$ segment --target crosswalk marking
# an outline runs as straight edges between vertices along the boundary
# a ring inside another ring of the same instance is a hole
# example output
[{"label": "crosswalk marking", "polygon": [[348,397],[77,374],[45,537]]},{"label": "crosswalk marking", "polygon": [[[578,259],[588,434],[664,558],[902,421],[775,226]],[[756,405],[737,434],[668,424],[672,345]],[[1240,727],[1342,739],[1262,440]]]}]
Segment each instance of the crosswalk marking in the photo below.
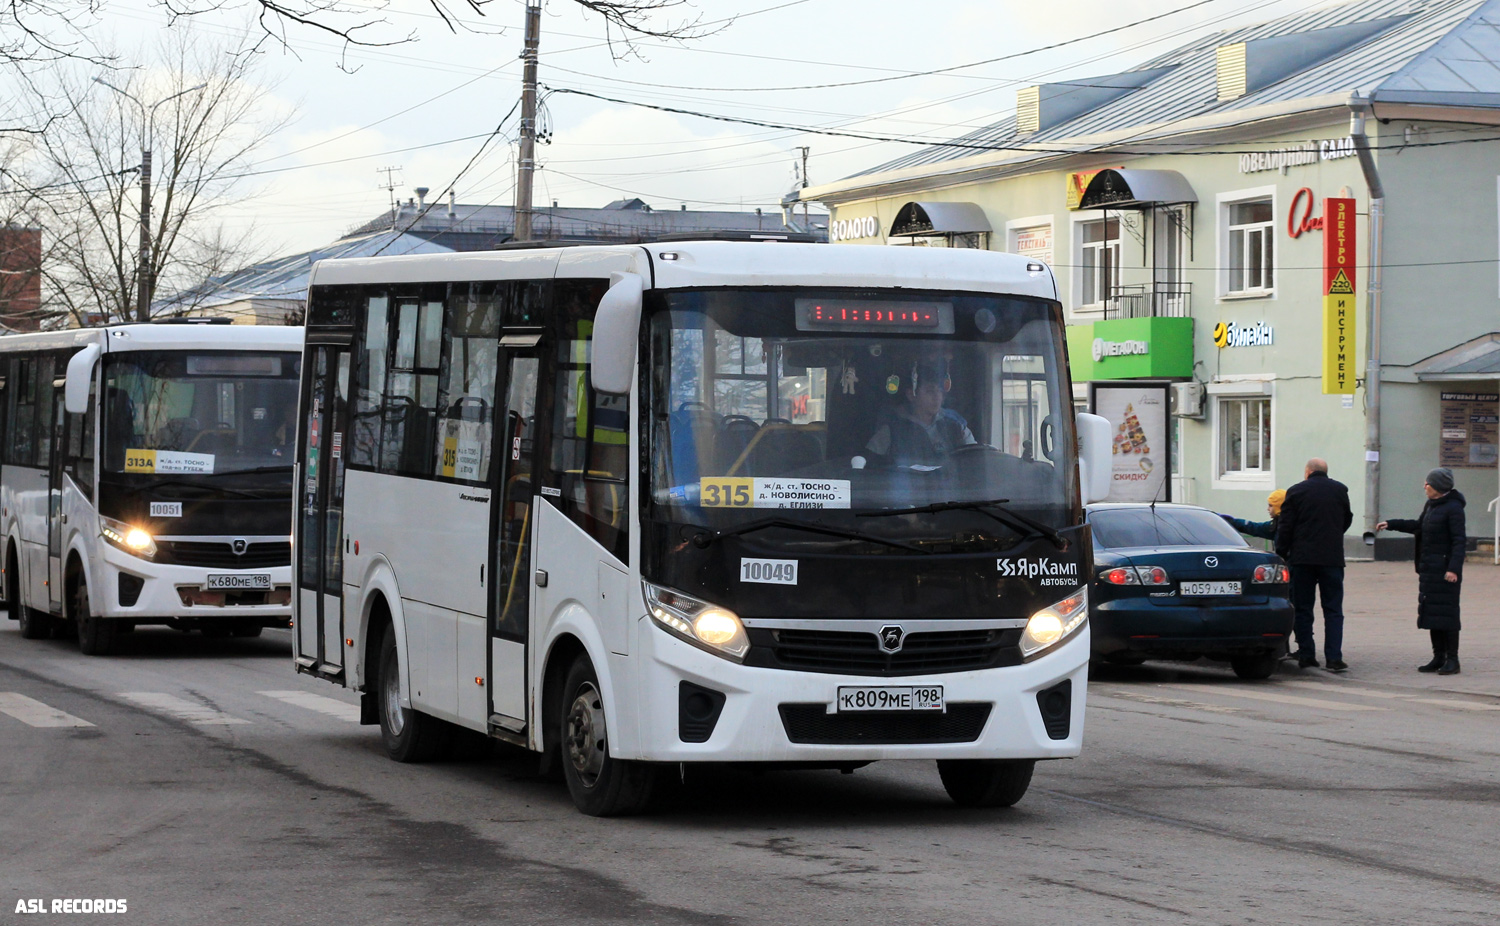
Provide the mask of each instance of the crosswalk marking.
[{"label": "crosswalk marking", "polygon": [[1144,703],[1182,707],[1218,713],[1240,713],[1242,709],[1194,701],[1156,696],[1118,689],[1107,690],[1091,691],[1091,696],[1122,699]]},{"label": "crosswalk marking", "polygon": [[1388,711],[1390,708],[1281,694],[1274,692],[1216,685],[1188,684],[1166,684],[1158,687],[1189,691],[1200,694],[1212,694],[1233,698],[1237,697],[1333,711],[1355,712]]},{"label": "crosswalk marking", "polygon": [[248,724],[248,721],[169,694],[157,692],[121,692],[121,697],[147,709],[167,714],[178,719],[201,725],[217,725]]},{"label": "crosswalk marking", "polygon": [[33,727],[91,727],[93,724],[22,694],[13,692],[0,692],[0,712]]},{"label": "crosswalk marking", "polygon": [[1417,703],[1430,704],[1466,710],[1481,711],[1500,711],[1500,705],[1463,701],[1452,699],[1420,698],[1410,698]]},{"label": "crosswalk marking", "polygon": [[1291,687],[1326,692],[1336,692],[1380,699],[1398,700],[1412,697],[1412,694],[1395,693],[1354,686],[1339,682],[1332,682],[1322,683],[1318,682],[1289,680],[1278,683],[1278,687]]},{"label": "crosswalk marking", "polygon": [[358,723],[360,719],[360,707],[353,705],[335,699],[298,690],[281,690],[279,691],[261,691],[256,693],[299,707],[330,715],[339,719]]}]

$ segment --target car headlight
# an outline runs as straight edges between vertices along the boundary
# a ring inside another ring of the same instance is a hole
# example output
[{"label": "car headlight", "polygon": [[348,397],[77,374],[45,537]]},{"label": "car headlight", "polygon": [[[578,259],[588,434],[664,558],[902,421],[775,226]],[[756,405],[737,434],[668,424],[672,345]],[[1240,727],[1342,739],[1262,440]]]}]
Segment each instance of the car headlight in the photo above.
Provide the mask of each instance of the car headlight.
[{"label": "car headlight", "polygon": [[120,549],[133,555],[148,559],[153,559],[158,550],[153,537],[149,532],[116,519],[100,516],[100,533],[105,540]]},{"label": "car headlight", "polygon": [[1023,657],[1029,657],[1055,645],[1072,635],[1086,622],[1088,611],[1087,588],[1080,588],[1065,598],[1036,612],[1029,618],[1020,642],[1020,646]]},{"label": "car headlight", "polygon": [[749,641],[740,619],[732,611],[672,590],[643,581],[642,585],[648,613],[658,626],[683,640],[717,655],[741,663],[749,649]]}]

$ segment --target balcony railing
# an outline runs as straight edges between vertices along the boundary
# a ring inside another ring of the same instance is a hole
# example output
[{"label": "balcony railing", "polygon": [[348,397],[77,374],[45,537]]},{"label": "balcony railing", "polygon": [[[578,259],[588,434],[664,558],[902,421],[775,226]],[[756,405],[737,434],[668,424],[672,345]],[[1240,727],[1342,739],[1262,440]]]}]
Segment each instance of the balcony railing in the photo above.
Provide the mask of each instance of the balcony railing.
[{"label": "balcony railing", "polygon": [[1158,283],[1154,284],[1137,284],[1112,287],[1110,296],[1105,305],[1105,318],[1184,317],[1190,315],[1191,303],[1191,283]]}]

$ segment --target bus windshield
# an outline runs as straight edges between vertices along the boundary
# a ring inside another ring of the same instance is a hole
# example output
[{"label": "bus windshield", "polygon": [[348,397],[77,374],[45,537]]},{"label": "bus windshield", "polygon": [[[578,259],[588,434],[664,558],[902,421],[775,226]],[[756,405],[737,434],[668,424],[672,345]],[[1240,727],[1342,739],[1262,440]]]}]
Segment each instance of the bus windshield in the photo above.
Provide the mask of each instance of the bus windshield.
[{"label": "bus windshield", "polygon": [[890,510],[944,503],[1001,500],[1060,526],[1075,504],[1072,413],[1066,383],[1061,321],[1050,302],[998,296],[945,293],[753,289],[656,293],[651,320],[652,500],[668,511],[696,510],[694,518],[725,526],[739,519],[842,509]]},{"label": "bus windshield", "polygon": [[115,353],[106,356],[100,405],[104,472],[116,473],[209,475],[290,468],[293,463],[300,354],[287,352],[209,351],[164,350]]}]

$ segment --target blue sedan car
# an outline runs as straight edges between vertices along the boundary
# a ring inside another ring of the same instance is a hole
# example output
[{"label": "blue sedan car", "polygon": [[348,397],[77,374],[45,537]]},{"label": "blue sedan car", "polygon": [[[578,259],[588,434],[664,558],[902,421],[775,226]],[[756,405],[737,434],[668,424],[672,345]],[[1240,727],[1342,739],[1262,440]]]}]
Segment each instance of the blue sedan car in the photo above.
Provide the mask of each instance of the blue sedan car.
[{"label": "blue sedan car", "polygon": [[1097,504],[1087,508],[1095,547],[1095,575],[1091,599],[1092,644],[1094,657],[1108,663],[1135,665],[1152,658],[1189,660],[1200,657],[1227,660],[1240,678],[1261,679],[1270,677],[1287,647],[1293,624],[1288,567],[1276,554],[1251,548],[1221,517],[1203,508],[1176,504]]}]

